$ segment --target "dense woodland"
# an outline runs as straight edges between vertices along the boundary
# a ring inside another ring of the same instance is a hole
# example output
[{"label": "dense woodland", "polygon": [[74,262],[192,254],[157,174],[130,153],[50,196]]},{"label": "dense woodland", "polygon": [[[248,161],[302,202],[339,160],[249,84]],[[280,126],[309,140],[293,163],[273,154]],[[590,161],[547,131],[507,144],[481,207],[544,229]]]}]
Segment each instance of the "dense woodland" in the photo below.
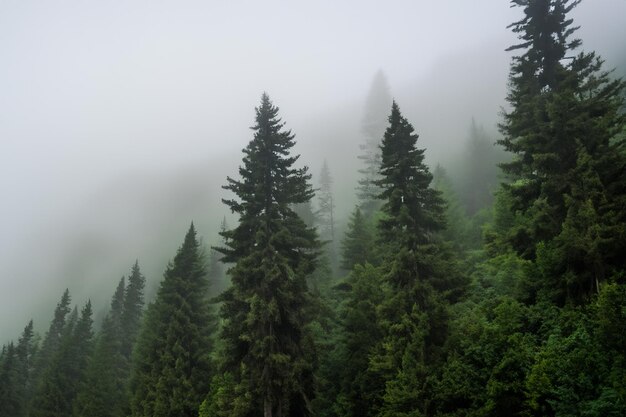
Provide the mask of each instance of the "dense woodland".
[{"label": "dense woodland", "polygon": [[569,13],[579,0],[514,0],[521,18],[509,26],[520,38],[512,50],[507,110],[503,111],[497,147],[477,122],[470,125],[463,163],[451,168],[426,166],[416,127],[402,115],[401,104],[389,98],[382,73],[375,78],[363,121],[358,202],[346,226],[336,222],[332,167],[323,162],[318,176],[298,164],[294,134],[285,128],[276,105],[263,93],[240,168],[223,185],[232,196],[223,202],[239,219],[233,227],[222,221],[219,245],[203,248],[192,223],[166,270],[154,300],[144,300],[145,279],[137,262],[117,284],[106,318],[95,326],[90,301],[75,307],[67,289],[55,308],[47,332],[37,335],[30,321],[18,339],[3,346],[0,358],[0,417],[313,416],[327,417],[456,416],[625,416],[626,410],[626,119],[624,113],[624,83],[592,52],[583,52]]}]

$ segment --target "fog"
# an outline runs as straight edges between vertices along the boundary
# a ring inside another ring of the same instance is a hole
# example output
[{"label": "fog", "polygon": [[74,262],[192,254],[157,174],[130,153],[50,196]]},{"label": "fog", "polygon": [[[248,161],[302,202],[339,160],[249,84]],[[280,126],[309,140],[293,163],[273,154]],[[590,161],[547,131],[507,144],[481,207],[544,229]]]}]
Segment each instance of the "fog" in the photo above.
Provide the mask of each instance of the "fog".
[{"label": "fog", "polygon": [[[117,282],[138,258],[152,292],[193,219],[207,247],[217,241],[218,226],[224,216],[235,222],[221,202],[226,175],[236,176],[242,149],[251,138],[254,110],[266,90],[295,136],[301,160],[317,176],[326,157],[334,178],[339,223],[354,205],[364,104],[375,72],[384,71],[392,94],[419,135],[430,164],[452,165],[458,156],[472,116],[494,136],[504,100],[511,54],[503,51],[516,40],[506,26],[520,17],[521,10],[509,8],[509,1],[318,1],[314,2],[248,1],[108,1],[104,2],[0,0],[0,277],[0,344],[16,337],[29,319],[34,317],[38,330],[46,329],[56,302],[67,286],[77,304],[92,298],[96,312],[103,312]],[[585,50],[596,50],[611,66],[624,65],[626,0],[586,0],[573,13]]]}]

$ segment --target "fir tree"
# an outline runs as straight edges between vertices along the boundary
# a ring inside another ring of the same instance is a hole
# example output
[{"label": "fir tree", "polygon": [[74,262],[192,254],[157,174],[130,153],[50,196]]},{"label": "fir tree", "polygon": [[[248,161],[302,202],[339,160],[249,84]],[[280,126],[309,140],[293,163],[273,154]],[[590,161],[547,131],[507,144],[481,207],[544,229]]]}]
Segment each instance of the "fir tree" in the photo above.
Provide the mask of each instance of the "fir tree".
[{"label": "fir tree", "polygon": [[213,322],[206,294],[207,288],[206,273],[195,229],[192,223],[173,261],[167,267],[155,301],[149,306],[138,343],[134,360],[134,371],[131,384],[132,395],[131,402],[131,416],[136,417],[142,416],[159,417],[178,417],[197,416],[200,404],[208,393],[211,370],[209,355],[211,351],[211,333],[213,329]]},{"label": "fir tree", "polygon": [[433,178],[424,162],[424,150],[416,147],[418,137],[414,132],[414,127],[401,115],[398,105],[393,101],[389,124],[382,141],[382,161],[380,169],[381,179],[376,183],[383,189],[379,197],[385,201],[382,210],[385,216],[379,223],[379,229],[383,240],[411,251],[416,250],[418,246],[430,243],[434,233],[443,229],[445,225],[444,215],[445,207],[439,192],[429,187]]},{"label": "fir tree", "polygon": [[504,160],[504,152],[496,146],[494,142],[488,135],[483,126],[477,124],[475,120],[472,118],[468,136],[463,151],[462,158],[459,162],[460,168],[457,174],[459,178],[458,184],[459,198],[465,209],[466,215],[470,217],[475,215],[482,209],[489,207],[493,202],[493,192],[497,188],[499,171],[497,164]]},{"label": "fir tree", "polygon": [[123,307],[121,311],[120,323],[122,335],[122,339],[121,352],[129,363],[132,359],[132,351],[135,344],[140,327],[143,312],[144,300],[145,277],[143,277],[137,260],[131,269],[131,273],[128,278],[128,283],[125,289],[123,300]]},{"label": "fir tree", "polygon": [[52,358],[56,353],[60,346],[60,339],[66,323],[66,317],[71,311],[70,307],[71,299],[68,288],[63,294],[61,299],[57,305],[54,312],[54,317],[44,338],[41,347],[38,352],[36,359],[34,374],[35,383],[39,382],[38,380],[48,367]]},{"label": "fir tree", "polygon": [[327,161],[325,159],[324,161],[320,175],[320,187],[318,191],[318,220],[321,226],[320,237],[324,240],[332,242],[334,241],[335,233],[335,224],[334,215],[335,205],[333,199],[333,193],[332,188],[333,180],[330,174]]},{"label": "fir tree", "polygon": [[34,386],[33,375],[36,355],[38,351],[37,338],[33,329],[33,322],[31,319],[24,329],[16,347],[18,362],[18,377],[17,386],[19,402],[19,412],[14,416],[18,417],[27,415],[29,401],[34,392]]},{"label": "fir tree", "polygon": [[481,243],[479,237],[476,242],[471,242],[470,229],[470,222],[465,213],[450,179],[446,171],[441,165],[437,165],[433,173],[432,187],[439,192],[446,203],[446,227],[442,233],[445,240],[453,242],[456,249],[460,251],[467,249],[472,246],[477,246]]},{"label": "fir tree", "polygon": [[[239,215],[239,223],[237,227],[222,234],[226,240],[226,246],[218,249],[224,254],[224,261],[236,263],[230,271],[232,286],[223,294],[221,315],[225,323],[221,335],[224,345],[223,371],[233,376],[230,392],[237,397],[222,412],[230,415],[299,416],[310,414],[310,402],[314,395],[312,378],[314,361],[310,335],[307,329],[308,292],[306,278],[314,269],[319,246],[314,229],[306,226],[292,208],[296,204],[307,203],[313,195],[307,168],[293,168],[299,156],[291,156],[290,152],[295,142],[291,132],[283,130],[283,124],[278,117],[278,108],[273,105],[267,95],[263,94],[260,105],[256,110],[256,121],[253,139],[244,150],[243,164],[239,170],[241,180],[229,179],[225,189],[233,191],[239,200],[224,200],[230,209]],[[205,410],[216,408],[209,398]]]},{"label": "fir tree", "polygon": [[[571,54],[581,45],[581,40],[570,38],[576,29],[567,14],[580,2],[565,0],[519,0],[512,3],[524,7],[524,18],[510,25],[523,41],[508,50],[522,50],[523,54],[512,59],[508,100],[513,110],[505,114],[501,129],[505,136],[500,142],[506,150],[514,154],[514,160],[501,166],[511,181],[503,186],[509,197],[511,211],[520,212],[523,216],[515,226],[507,231],[505,238],[517,253],[542,265],[544,279],[536,290],[558,303],[569,301],[579,302],[598,290],[599,283],[621,275],[625,265],[622,254],[626,248],[623,237],[626,223],[623,207],[626,199],[624,139],[619,136],[625,125],[624,115],[620,113],[624,82],[609,78],[609,73],[602,70],[602,61],[592,53]],[[587,256],[588,248],[594,248],[591,256]]]},{"label": "fir tree", "polygon": [[4,346],[0,360],[0,416],[20,417],[28,415],[28,406],[33,390],[32,374],[34,365],[33,360],[37,349],[37,345],[33,329],[32,319],[24,329],[16,345],[12,342]]},{"label": "fir tree", "polygon": [[318,200],[317,220],[319,225],[319,229],[320,238],[325,242],[326,248],[326,254],[332,271],[336,269],[335,231],[335,205],[333,192],[332,188],[333,180],[331,176],[327,161],[324,161],[320,175],[320,186],[317,194]]},{"label": "fir tree", "polygon": [[445,205],[439,192],[430,187],[432,176],[424,162],[424,151],[416,147],[417,137],[411,124],[402,116],[398,107],[394,101],[382,145],[381,179],[378,183],[383,190],[380,196],[384,201],[382,209],[384,217],[379,221],[380,242],[387,250],[382,268],[385,275],[385,296],[379,308],[379,323],[384,335],[382,341],[375,345],[371,355],[369,372],[376,378],[386,381],[384,394],[380,393],[374,404],[379,403],[378,416],[431,414],[433,409],[431,399],[435,391],[434,373],[442,360],[442,351],[447,335],[449,303],[457,300],[464,288],[465,282],[448,248],[437,235],[445,226]]},{"label": "fir tree", "polygon": [[382,71],[378,71],[375,75],[366,100],[364,117],[362,123],[363,142],[360,146],[361,153],[358,157],[363,163],[364,167],[358,171],[361,175],[357,189],[357,196],[359,200],[359,205],[365,217],[369,219],[374,212],[379,208],[380,202],[377,198],[381,190],[376,183],[380,178],[379,170],[381,161],[380,144],[385,128],[388,109],[392,101],[386,76]]},{"label": "fir tree", "polygon": [[60,346],[50,365],[44,374],[34,398],[32,411],[30,415],[34,417],[63,417],[72,415],[74,402],[80,386],[84,382],[84,378],[92,348],[92,310],[91,305],[89,301],[81,311],[80,317],[76,308],[71,313],[67,322],[63,329],[60,341]]},{"label": "fir tree", "polygon": [[363,265],[367,262],[374,263],[373,255],[374,251],[374,247],[373,236],[368,224],[361,211],[357,206],[351,216],[345,236],[342,242],[342,257],[341,268],[347,271],[351,271],[355,265],[359,264]]},{"label": "fir tree", "polygon": [[124,336],[122,329],[122,316],[124,304],[125,281],[123,277],[119,282],[111,303],[110,311],[105,318],[96,342],[93,357],[86,371],[85,380],[77,396],[74,406],[74,415],[78,417],[123,417],[126,393],[125,388],[128,366],[127,360],[122,353],[122,347]]},{"label": "fir tree", "polygon": [[12,341],[7,346],[3,346],[2,359],[0,366],[0,416],[5,417],[11,417],[20,415],[21,405],[21,401],[19,389],[19,360],[16,347]]},{"label": "fir tree", "polygon": [[31,394],[28,398],[28,413],[30,415],[35,394],[39,391],[43,383],[44,376],[51,365],[53,359],[57,354],[61,344],[61,337],[66,326],[67,317],[71,310],[71,297],[68,289],[66,289],[63,294],[53,313],[53,318],[34,359],[34,366],[32,376]]},{"label": "fir tree", "polygon": [[383,300],[384,294],[382,290],[381,270],[369,264],[356,264],[345,282],[346,289],[345,300],[340,309],[341,330],[339,348],[340,355],[336,365],[338,367],[339,391],[336,397],[334,407],[337,415],[344,417],[362,417],[374,415],[379,406],[384,388],[384,381],[375,373],[369,371],[370,359],[372,352],[372,347],[381,342],[383,331],[377,321],[377,308]]}]

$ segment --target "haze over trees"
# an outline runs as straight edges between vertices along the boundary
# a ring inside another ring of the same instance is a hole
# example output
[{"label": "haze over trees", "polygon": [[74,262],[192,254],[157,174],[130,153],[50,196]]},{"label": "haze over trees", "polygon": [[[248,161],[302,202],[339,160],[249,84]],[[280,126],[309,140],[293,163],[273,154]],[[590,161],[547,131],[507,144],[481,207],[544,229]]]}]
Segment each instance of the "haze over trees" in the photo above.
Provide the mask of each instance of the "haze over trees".
[{"label": "haze over trees", "polygon": [[203,246],[193,222],[164,273],[157,293],[144,310],[144,277],[136,261],[127,277],[111,280],[112,300],[101,322],[95,323],[91,301],[74,306],[66,289],[52,314],[48,330],[40,337],[30,320],[17,340],[4,345],[0,354],[0,417],[45,416],[352,417],[447,416],[626,416],[626,213],[625,84],[592,52],[583,52],[571,14],[579,0],[513,0],[521,18],[509,26],[518,36],[509,76],[508,108],[502,115],[497,149],[489,133],[472,120],[463,159],[456,166],[428,165],[419,126],[403,114],[402,103],[391,99],[383,72],[375,75],[363,125],[362,167],[354,207],[347,223],[335,216],[335,201],[346,197],[334,193],[331,166],[323,161],[318,190],[312,187],[312,176],[295,151],[296,137],[265,92],[255,112],[253,132],[236,175],[226,177],[224,205],[238,218],[232,227],[223,220],[217,247]]}]

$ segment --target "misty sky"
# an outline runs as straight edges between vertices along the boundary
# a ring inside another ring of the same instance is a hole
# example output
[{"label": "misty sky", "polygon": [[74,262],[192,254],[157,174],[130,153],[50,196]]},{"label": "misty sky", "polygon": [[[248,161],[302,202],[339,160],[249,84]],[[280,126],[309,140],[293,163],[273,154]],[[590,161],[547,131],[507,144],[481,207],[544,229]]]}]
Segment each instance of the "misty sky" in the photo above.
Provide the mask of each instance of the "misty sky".
[{"label": "misty sky", "polygon": [[[503,50],[516,40],[505,26],[520,17],[521,9],[511,9],[506,0],[308,1],[50,1],[0,0],[0,344],[16,336],[32,315],[45,327],[58,297],[67,284],[80,304],[100,287],[110,296],[120,275],[126,273],[135,257],[146,263],[147,278],[158,281],[165,261],[155,247],[172,256],[180,240],[159,242],[171,232],[182,238],[185,225],[192,219],[207,227],[199,230],[208,235],[226,212],[218,206],[225,175],[236,175],[241,149],[250,139],[255,107],[266,90],[295,134],[305,162],[321,156],[320,145],[346,146],[341,137],[358,131],[363,102],[375,71],[383,69],[402,109],[404,105],[427,144],[439,131],[433,120],[448,121],[440,136],[452,136],[464,130],[470,117],[478,114],[492,128],[503,100],[510,55]],[[574,16],[585,50],[596,50],[615,66],[626,49],[626,0],[586,0],[576,10]],[[451,120],[443,108],[456,105],[455,94],[466,85],[471,87],[453,109],[460,120]],[[111,277],[102,287],[67,278],[80,273],[86,281]],[[82,264],[72,249],[78,247],[92,259]],[[438,137],[440,151],[432,154],[442,156],[446,140]],[[109,241],[97,238],[103,229],[111,234]],[[359,152],[352,141],[345,153]],[[123,258],[113,248],[125,249]],[[191,187],[181,191],[181,182]],[[211,244],[215,237],[204,235]]]}]

